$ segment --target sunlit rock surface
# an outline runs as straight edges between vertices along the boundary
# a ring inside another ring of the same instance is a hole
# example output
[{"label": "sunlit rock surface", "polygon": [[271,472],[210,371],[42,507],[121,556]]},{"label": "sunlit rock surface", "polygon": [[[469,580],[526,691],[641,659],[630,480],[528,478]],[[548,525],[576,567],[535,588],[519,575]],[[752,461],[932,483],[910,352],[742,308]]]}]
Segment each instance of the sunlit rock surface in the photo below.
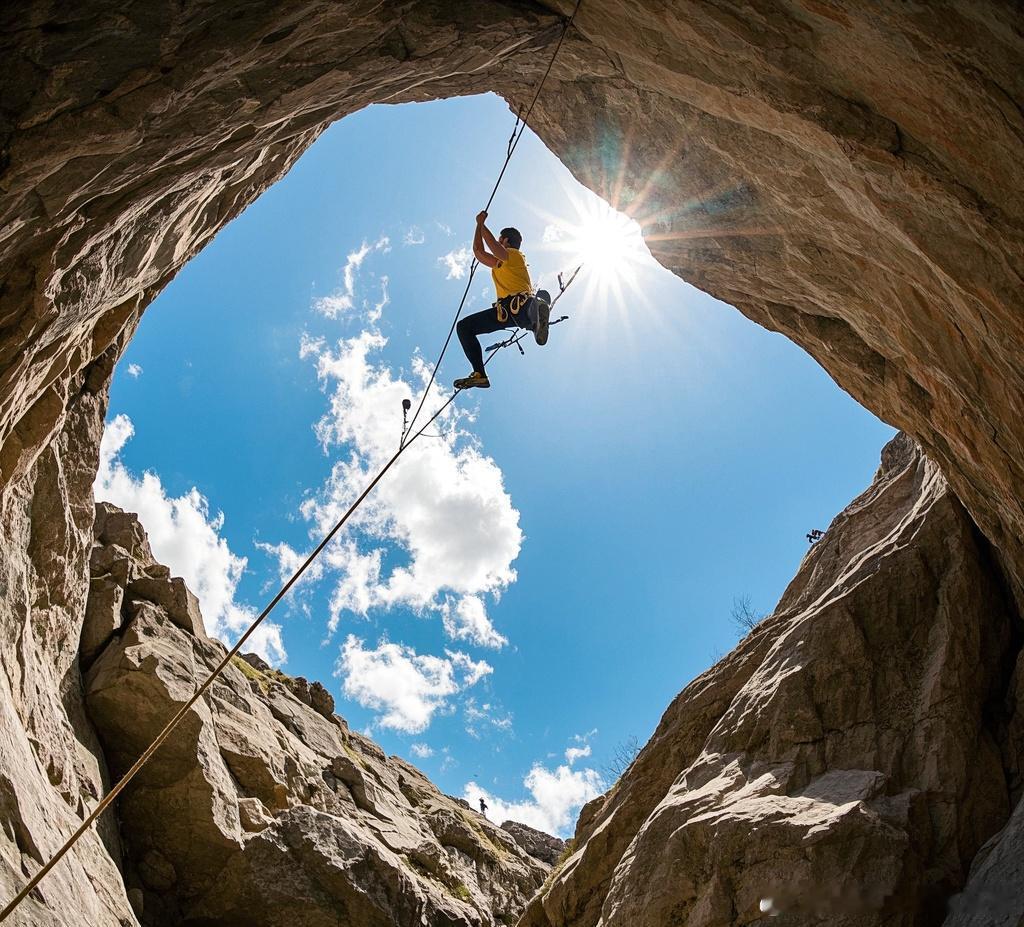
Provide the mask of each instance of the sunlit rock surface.
[{"label": "sunlit rock surface", "polygon": [[[162,927],[184,923],[333,925],[337,924],[482,925],[512,922],[544,879],[548,868],[521,849],[511,835],[437,790],[421,772],[353,731],[331,711],[322,686],[276,672],[257,658],[235,658],[117,802],[127,893],[142,924]],[[113,775],[122,775],[224,656],[224,646],[207,638],[190,592],[153,559],[138,519],[105,503],[97,506],[89,615],[108,635],[83,675],[86,705]],[[110,616],[109,585],[122,590]]]},{"label": "sunlit rock surface", "polygon": [[[1018,577],[1024,577],[1024,444],[1021,283],[1024,278],[1024,48],[1018,3],[979,0],[913,6],[894,0],[791,0],[767,4],[586,0],[532,120],[540,136],[585,183],[646,222],[651,249],[666,266],[803,345],[853,396],[921,441]],[[280,175],[330,122],[366,105],[495,90],[524,104],[560,29],[551,10],[568,11],[569,3],[296,2],[291,4],[94,2],[83,8],[13,0],[0,15],[5,76],[0,103],[0,482],[19,476],[57,428],[66,405],[66,385],[219,229]]]},{"label": "sunlit rock surface", "polygon": [[[0,790],[0,889],[5,904],[51,856],[103,795],[109,782],[104,756],[84,709],[78,661],[78,645],[90,590],[89,565],[93,518],[92,486],[106,407],[106,387],[117,351],[117,345],[67,384],[69,400],[62,433],[39,453],[24,479],[0,496]],[[121,855],[116,818],[107,818],[81,839],[76,850],[54,869],[32,897],[6,924],[46,927],[134,924],[117,863]]]},{"label": "sunlit rock surface", "polygon": [[649,743],[611,791],[585,808],[577,827],[575,851],[531,908],[522,927],[662,927],[753,923],[770,910],[780,913],[779,924],[930,925],[942,923],[949,899],[964,886],[979,848],[996,836],[950,924],[996,923],[967,916],[991,916],[993,898],[1019,918],[1024,912],[1024,891],[1018,878],[1021,823],[1016,819],[1000,834],[1022,785],[1014,776],[1021,754],[1007,731],[1015,706],[1016,611],[992,552],[940,474],[905,435],[887,445],[874,484],[845,510],[811,549],[778,606],[729,656],[689,685],[670,706]]},{"label": "sunlit rock surface", "polygon": [[[645,222],[652,251],[666,266],[804,346],[852,396],[920,441],[986,536],[1020,592],[1024,575],[1024,442],[1021,284],[1024,279],[1024,56],[1019,3],[796,0],[762,3],[586,0],[531,122],[542,138],[584,182]],[[0,621],[0,747],[0,889],[8,896],[75,825],[103,788],[105,769],[81,701],[77,646],[87,609],[92,516],[89,498],[110,371],[145,307],[192,255],[280,175],[329,123],[372,102],[397,102],[495,90],[517,105],[527,100],[547,61],[569,2],[384,3],[96,2],[77,6],[14,0],[0,10]],[[117,832],[107,826],[49,875],[28,923],[120,923],[132,917],[100,839],[117,855]],[[763,660],[748,643],[687,696],[709,727],[696,724],[671,777],[694,764],[711,729]],[[620,833],[606,819],[592,840],[607,840],[613,865],[670,787],[660,767],[631,789],[643,811]],[[983,898],[1015,868],[1008,836],[979,853],[971,880]],[[953,855],[948,847],[927,857],[937,869],[907,872],[908,899],[954,886]],[[102,646],[118,592],[103,580],[89,613],[88,660]],[[963,786],[981,805],[979,831],[1011,812],[997,791]],[[968,727],[946,727],[940,754],[976,751]],[[1008,671],[985,662],[971,685],[1000,687]],[[772,781],[791,798],[812,781],[775,770]],[[1021,779],[1016,754],[1007,749],[1008,802],[1016,801]],[[733,782],[725,760],[700,769],[706,783]],[[1018,710],[1005,722],[1007,744],[1021,745],[1024,723]],[[880,763],[887,790],[909,788],[913,769],[895,775]],[[637,900],[618,882],[608,898],[625,913]],[[962,858],[978,839],[947,824],[936,832],[957,835]],[[925,620],[915,611],[886,613],[893,626]],[[936,599],[945,594],[938,574],[917,580]],[[950,664],[942,661],[937,686],[960,684]]]}]

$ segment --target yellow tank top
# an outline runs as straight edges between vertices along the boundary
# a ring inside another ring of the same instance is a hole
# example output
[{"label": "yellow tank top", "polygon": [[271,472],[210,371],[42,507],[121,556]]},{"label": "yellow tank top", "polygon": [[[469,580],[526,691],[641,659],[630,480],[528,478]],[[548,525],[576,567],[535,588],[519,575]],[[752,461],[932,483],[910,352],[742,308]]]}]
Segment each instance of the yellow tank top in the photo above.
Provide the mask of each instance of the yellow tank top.
[{"label": "yellow tank top", "polygon": [[508,259],[491,269],[492,277],[496,290],[499,299],[513,294],[533,292],[527,263],[524,256],[520,250],[512,248],[507,248]]}]

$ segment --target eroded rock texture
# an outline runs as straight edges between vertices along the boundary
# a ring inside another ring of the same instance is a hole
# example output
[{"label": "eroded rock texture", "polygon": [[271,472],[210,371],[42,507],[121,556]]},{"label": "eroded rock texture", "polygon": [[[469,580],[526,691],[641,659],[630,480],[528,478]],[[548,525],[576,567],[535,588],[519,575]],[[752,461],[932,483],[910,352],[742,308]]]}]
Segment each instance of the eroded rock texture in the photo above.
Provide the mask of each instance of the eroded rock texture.
[{"label": "eroded rock texture", "polygon": [[[1024,445],[1021,283],[1024,276],[1024,55],[1019,2],[987,0],[910,4],[894,0],[779,0],[775,2],[587,0],[531,122],[542,138],[588,185],[645,221],[651,248],[665,265],[804,346],[854,397],[922,442],[984,533],[1020,591],[1024,588]],[[13,0],[0,9],[0,621],[2,889],[8,896],[101,794],[106,771],[82,704],[75,644],[86,616],[91,536],[89,486],[96,463],[106,380],[141,311],[194,253],[284,171],[330,122],[367,105],[496,90],[518,105],[530,96],[570,1],[389,2],[93,2],[75,5]],[[874,603],[899,644],[937,668],[931,691],[912,673],[895,689],[927,706],[948,686],[950,711],[930,734],[910,703],[894,715],[914,737],[898,754],[864,767],[882,779],[844,778],[845,794],[864,815],[828,819],[893,859],[905,833],[908,864],[899,913],[938,897],[965,875],[969,856],[1020,792],[1019,752],[1004,748],[1008,793],[971,779],[995,768],[984,749],[972,774],[955,754],[975,755],[975,738],[997,733],[976,717],[978,699],[1004,684],[1003,664],[974,663],[975,678],[963,679],[936,641],[906,638],[928,621],[945,633],[950,561],[941,573],[915,575],[921,595],[908,607],[901,575]],[[686,691],[687,722],[668,764],[630,777],[630,813],[590,808],[580,830],[590,837],[580,859],[610,858],[584,903],[567,886],[585,867],[574,861],[544,902],[550,910],[634,912],[640,896],[610,875],[677,775],[693,766],[692,781],[652,823],[727,815],[724,802],[753,817],[772,852],[791,845],[804,807],[818,815],[820,777],[845,766],[809,763],[804,755],[831,743],[811,683],[802,701],[786,687],[748,712],[787,710],[810,740],[744,744],[760,772],[698,758],[724,713],[777,646],[765,631]],[[32,923],[131,923],[113,864],[118,834],[109,828],[88,837],[43,885]],[[1018,864],[1006,834],[978,855],[971,884],[983,897]],[[88,660],[101,653],[119,592],[97,573],[89,622]],[[973,592],[960,605],[980,623],[978,640],[951,639],[975,660],[1011,631],[981,622]],[[987,548],[958,528],[964,578],[971,568],[995,582]],[[953,761],[951,797],[938,808],[925,748]],[[839,712],[846,722],[878,727],[890,707],[849,698]],[[803,625],[785,608],[770,625],[783,651]],[[704,836],[688,825],[671,851],[687,861]],[[1005,723],[1005,744],[1024,742],[1020,712]],[[763,804],[772,788],[785,797],[773,818]],[[930,816],[926,828],[912,826],[923,800]],[[732,890],[721,886],[705,897],[713,907]],[[837,756],[861,755],[842,736]],[[906,813],[884,801],[904,796]],[[956,508],[945,488],[940,507]],[[189,601],[174,600],[188,621]]]},{"label": "eroded rock texture", "polygon": [[[1013,713],[1011,679],[1018,647],[1015,608],[992,552],[934,465],[902,434],[887,446],[874,484],[842,513],[810,552],[774,612],[731,655],[688,686],[667,710],[653,738],[611,791],[585,808],[576,830],[576,850],[523,920],[523,927],[661,927],[672,924],[700,927],[758,922],[770,900],[781,924],[930,925],[942,923],[948,899],[963,887],[978,850],[1003,827],[1021,786],[1007,774],[1021,757],[1007,735],[1006,721]],[[994,841],[990,858],[1005,869],[957,901],[957,909],[985,918],[951,923],[1016,923],[1024,913],[1024,895],[1006,868],[1021,838],[1012,825]],[[994,920],[997,904],[1014,918]]]},{"label": "eroded rock texture", "polygon": [[[546,876],[548,867],[528,855],[508,833],[439,791],[418,770],[347,728],[322,685],[286,676],[253,657],[235,659],[118,800],[125,883],[137,917],[145,925],[209,924],[268,925],[487,925],[513,922]],[[83,635],[94,655],[83,665],[86,705],[113,774],[122,775],[223,657],[224,645],[206,638],[196,601],[185,585],[154,560],[136,516],[99,504],[91,560],[92,583]]]},{"label": "eroded rock texture", "polygon": [[[533,121],[538,133],[587,184],[647,222],[651,248],[665,265],[806,347],[853,396],[921,441],[1020,580],[1024,577],[1024,445],[1021,283],[1024,278],[1024,47],[1019,3],[978,0],[910,5],[894,0],[781,0],[761,3],[586,0]],[[218,229],[286,170],[328,123],[373,102],[398,102],[493,90],[524,103],[543,66],[568,2],[343,2],[175,4],[98,0],[82,8],[23,0],[7,4],[0,18],[5,77],[0,105],[0,331],[0,483],[13,480],[51,439],[67,406],[67,384]]]},{"label": "eroded rock texture", "polygon": [[558,838],[515,821],[509,820],[502,823],[501,828],[509,833],[519,846],[523,848],[528,854],[551,865],[556,864],[566,849],[566,842]]},{"label": "eroded rock texture", "polygon": [[[106,408],[106,387],[119,345],[113,348],[67,384],[68,400],[64,431],[38,454],[25,479],[0,497],[0,769],[0,887],[6,904],[37,869],[54,854],[104,793],[108,779],[104,756],[84,710],[78,661],[78,643],[89,590],[89,562],[93,517],[92,485],[98,461],[98,444]],[[117,865],[120,855],[116,820],[108,819],[83,837],[75,851],[56,867],[25,908],[7,923],[50,927],[134,924]]]}]

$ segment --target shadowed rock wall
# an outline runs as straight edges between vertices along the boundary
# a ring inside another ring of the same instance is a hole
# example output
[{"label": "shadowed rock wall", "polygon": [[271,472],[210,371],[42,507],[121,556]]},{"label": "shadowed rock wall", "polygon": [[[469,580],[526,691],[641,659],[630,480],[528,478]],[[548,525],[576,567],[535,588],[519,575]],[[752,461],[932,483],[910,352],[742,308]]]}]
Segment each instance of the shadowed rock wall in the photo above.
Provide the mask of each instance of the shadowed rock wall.
[{"label": "shadowed rock wall", "polygon": [[1024,912],[1021,884],[1012,874],[1022,823],[1014,820],[1000,833],[1020,792],[1021,742],[1009,733],[1008,721],[1021,711],[1013,676],[1019,649],[1019,616],[990,549],[936,468],[903,434],[888,445],[873,485],[840,514],[808,555],[775,610],[727,657],[684,689],[665,713],[654,736],[613,788],[585,808],[577,825],[573,854],[532,904],[520,927],[707,927],[757,923],[774,911],[780,924],[844,927],[928,927],[944,922],[950,899],[964,886],[980,848],[992,838],[965,896],[956,899],[950,925],[1016,924]]},{"label": "shadowed rock wall", "polygon": [[[804,346],[856,399],[917,438],[941,469],[1020,588],[1024,572],[1024,444],[1021,282],[1024,275],[1023,43],[1019,3],[816,0],[717,2],[586,0],[532,123],[542,138],[584,182],[645,222],[651,249],[666,266]],[[48,854],[102,787],[104,771],[82,709],[73,649],[84,616],[89,542],[88,487],[96,462],[107,378],[141,312],[191,256],[281,174],[330,122],[373,102],[419,100],[491,90],[523,103],[543,68],[567,3],[482,2],[155,2],[102,0],[76,5],[14,0],[0,11],[0,550],[2,738],[0,792],[5,810],[3,892]],[[83,874],[112,866],[91,836],[42,890],[97,924],[131,916],[102,873],[92,886]],[[708,718],[717,718],[734,696],[717,685],[706,690]],[[946,854],[941,878],[920,877],[915,886],[952,885],[953,856]],[[979,867],[997,873],[1006,858],[993,850]],[[666,794],[656,775],[647,787],[655,804]],[[726,662],[727,668],[761,660],[745,652]],[[683,750],[676,773],[694,760]]]},{"label": "shadowed rock wall", "polygon": [[[1024,46],[1019,3],[976,0],[909,5],[893,0],[795,0],[728,2],[586,0],[532,122],[543,139],[585,183],[645,221],[652,250],[666,266],[804,346],[856,399],[920,440],[1019,579],[1024,575],[1024,446],[1021,283],[1024,278]],[[400,102],[491,90],[524,102],[558,32],[553,3],[314,2],[124,3],[100,0],[76,8],[25,0],[7,4],[0,18],[5,75],[0,108],[0,485],[20,475],[60,426],[70,382],[208,239],[282,173],[330,122],[373,102]]]}]

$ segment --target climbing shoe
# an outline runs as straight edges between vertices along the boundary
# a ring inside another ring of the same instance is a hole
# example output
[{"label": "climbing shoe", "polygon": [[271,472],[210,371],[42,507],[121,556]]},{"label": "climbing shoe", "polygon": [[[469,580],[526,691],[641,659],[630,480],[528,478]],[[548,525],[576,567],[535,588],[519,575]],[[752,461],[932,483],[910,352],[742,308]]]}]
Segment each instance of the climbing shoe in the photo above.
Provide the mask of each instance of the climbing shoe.
[{"label": "climbing shoe", "polygon": [[467,377],[454,380],[454,389],[461,390],[475,388],[490,388],[490,383],[488,377],[484,374],[475,371]]},{"label": "climbing shoe", "polygon": [[543,345],[547,343],[549,332],[549,322],[551,309],[550,302],[550,294],[546,291],[540,290],[534,299],[534,310],[536,314],[536,319],[534,327],[535,340],[538,345]]}]

